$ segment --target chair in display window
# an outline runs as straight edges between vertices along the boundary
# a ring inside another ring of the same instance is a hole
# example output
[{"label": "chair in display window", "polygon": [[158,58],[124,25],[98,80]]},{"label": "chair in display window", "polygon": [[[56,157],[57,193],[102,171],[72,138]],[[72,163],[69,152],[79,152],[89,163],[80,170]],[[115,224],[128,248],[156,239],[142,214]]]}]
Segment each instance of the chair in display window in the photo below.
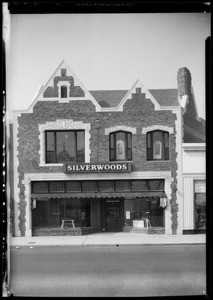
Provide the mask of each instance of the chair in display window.
[{"label": "chair in display window", "polygon": [[61,229],[63,229],[65,225],[65,223],[71,223],[73,228],[75,228],[74,220],[72,219],[63,219],[62,222]]}]

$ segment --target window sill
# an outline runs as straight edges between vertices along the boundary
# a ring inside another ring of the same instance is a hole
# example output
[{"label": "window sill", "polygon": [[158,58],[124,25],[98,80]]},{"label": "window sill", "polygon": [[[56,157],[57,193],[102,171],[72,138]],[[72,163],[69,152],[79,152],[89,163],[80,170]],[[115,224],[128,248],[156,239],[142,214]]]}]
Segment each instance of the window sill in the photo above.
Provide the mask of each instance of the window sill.
[{"label": "window sill", "polygon": [[170,160],[166,160],[160,159],[162,160],[158,159],[160,160],[147,160],[147,162],[170,162]]},{"label": "window sill", "polygon": [[63,166],[63,163],[52,163],[48,164],[41,164],[38,166],[43,167],[56,167],[54,166],[59,167]]},{"label": "window sill", "polygon": [[131,163],[134,161],[130,160],[117,160],[113,161],[109,161],[109,163]]}]

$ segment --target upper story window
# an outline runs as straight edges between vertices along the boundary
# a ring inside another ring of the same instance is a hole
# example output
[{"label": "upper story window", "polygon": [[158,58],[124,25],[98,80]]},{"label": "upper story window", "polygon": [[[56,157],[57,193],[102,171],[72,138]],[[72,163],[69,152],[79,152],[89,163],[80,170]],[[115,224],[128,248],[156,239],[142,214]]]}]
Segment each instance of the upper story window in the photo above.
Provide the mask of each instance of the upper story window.
[{"label": "upper story window", "polygon": [[157,131],[148,132],[147,135],[147,160],[169,160],[169,133],[167,132],[156,130]]},{"label": "upper story window", "polygon": [[66,85],[62,85],[61,88],[61,98],[67,98],[67,86]]},{"label": "upper story window", "polygon": [[114,132],[110,134],[110,161],[128,160],[132,160],[132,134],[128,132],[120,131],[116,132]]},{"label": "upper story window", "polygon": [[45,131],[46,151],[46,163],[53,163],[74,162],[85,162],[85,134],[83,130],[76,130],[70,131]]}]

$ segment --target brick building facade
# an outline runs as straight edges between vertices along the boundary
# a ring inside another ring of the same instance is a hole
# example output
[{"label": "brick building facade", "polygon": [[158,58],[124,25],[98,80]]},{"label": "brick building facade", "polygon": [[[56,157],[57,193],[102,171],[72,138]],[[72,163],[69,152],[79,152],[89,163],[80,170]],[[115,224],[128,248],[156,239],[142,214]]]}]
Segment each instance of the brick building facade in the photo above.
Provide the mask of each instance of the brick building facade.
[{"label": "brick building facade", "polygon": [[205,122],[197,117],[196,107],[191,89],[191,75],[187,69],[183,68],[178,71],[178,89],[147,90],[138,79],[130,90],[96,91],[88,91],[68,65],[63,60],[46,85],[42,87],[34,101],[27,111],[16,111],[11,126],[10,146],[11,150],[11,170],[10,174],[11,202],[14,212],[15,236],[81,234],[97,231],[132,231],[150,233],[182,234],[184,229],[183,220],[184,211],[182,155],[183,142],[205,143]]}]

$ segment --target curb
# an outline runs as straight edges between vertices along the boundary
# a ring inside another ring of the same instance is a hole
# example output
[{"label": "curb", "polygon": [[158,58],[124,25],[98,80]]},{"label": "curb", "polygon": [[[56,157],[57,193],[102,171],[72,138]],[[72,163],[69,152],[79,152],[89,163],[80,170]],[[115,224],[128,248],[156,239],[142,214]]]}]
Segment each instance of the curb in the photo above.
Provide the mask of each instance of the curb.
[{"label": "curb", "polygon": [[44,247],[59,247],[57,248],[66,247],[119,247],[126,246],[124,247],[144,246],[191,246],[200,245],[204,245],[207,243],[198,242],[200,243],[186,243],[182,242],[184,243],[153,243],[135,244],[83,244],[67,245],[69,244],[63,245],[50,245],[52,244],[44,245],[31,245],[33,244],[27,245],[14,245],[10,247],[13,251],[13,249],[28,248],[33,249],[31,248]]}]

